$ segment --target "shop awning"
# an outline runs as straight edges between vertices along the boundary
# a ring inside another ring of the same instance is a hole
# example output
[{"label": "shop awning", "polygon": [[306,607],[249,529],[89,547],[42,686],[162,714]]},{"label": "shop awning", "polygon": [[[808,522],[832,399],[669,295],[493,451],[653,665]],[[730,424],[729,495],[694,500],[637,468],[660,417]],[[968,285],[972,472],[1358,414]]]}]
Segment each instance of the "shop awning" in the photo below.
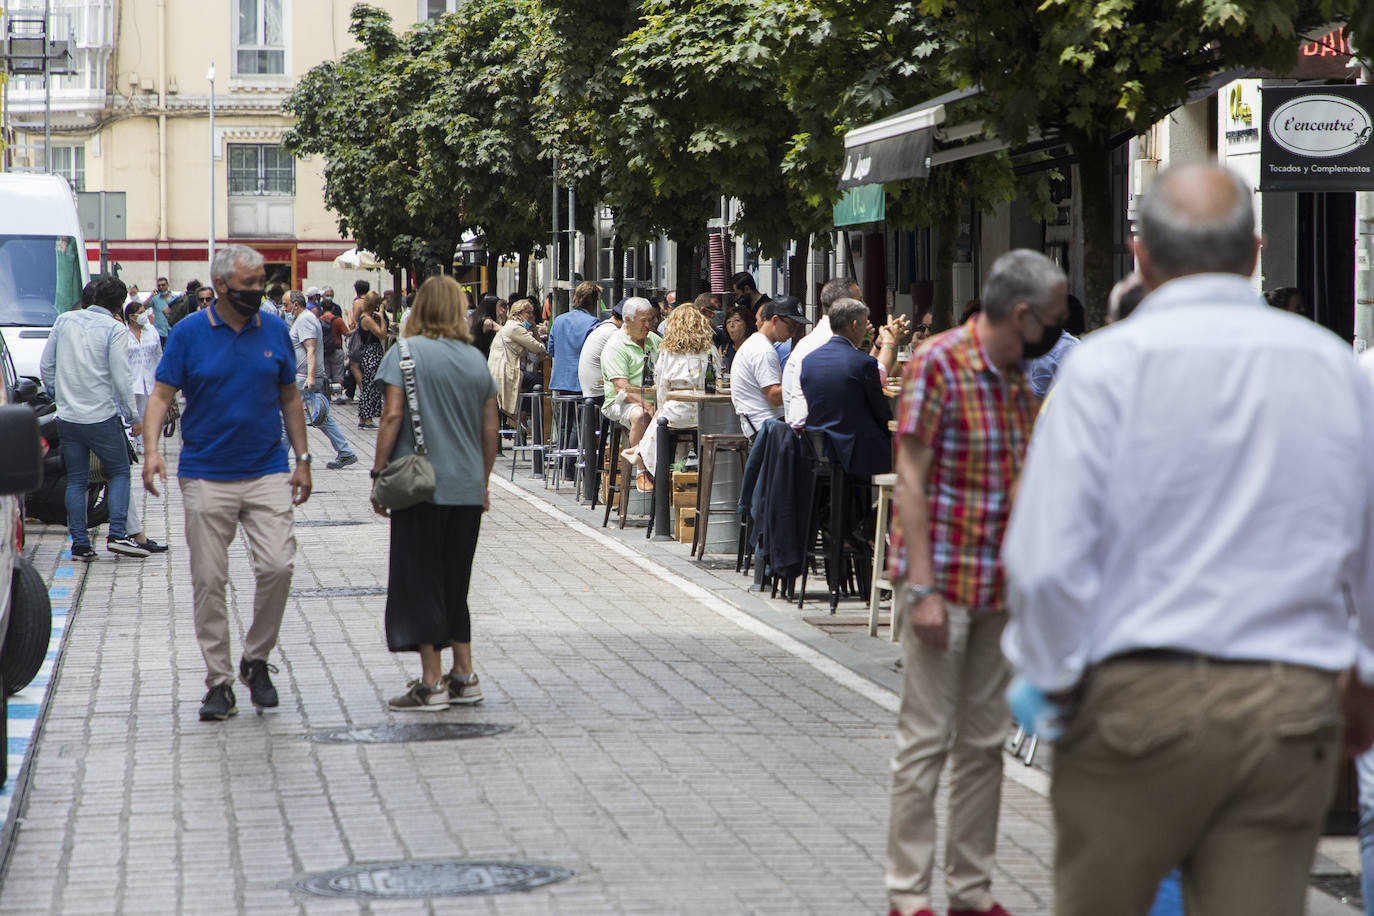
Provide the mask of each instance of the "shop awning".
[{"label": "shop awning", "polygon": [[935,131],[945,120],[945,105],[976,95],[981,90],[969,89],[948,93],[881,120],[849,131],[845,137],[846,154],[844,167],[839,184],[840,189],[928,176]]}]

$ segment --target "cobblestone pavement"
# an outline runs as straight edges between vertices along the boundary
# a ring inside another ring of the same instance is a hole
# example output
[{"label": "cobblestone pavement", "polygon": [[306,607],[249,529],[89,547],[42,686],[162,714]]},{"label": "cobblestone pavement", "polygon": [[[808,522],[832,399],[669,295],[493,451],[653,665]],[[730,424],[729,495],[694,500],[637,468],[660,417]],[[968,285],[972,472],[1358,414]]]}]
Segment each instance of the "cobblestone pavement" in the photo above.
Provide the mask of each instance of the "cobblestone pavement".
[{"label": "cobblestone pavement", "polygon": [[[538,494],[502,482],[493,485],[493,511],[485,517],[472,588],[475,657],[487,701],[437,714],[393,714],[384,705],[419,670],[416,657],[386,652],[381,621],[387,570],[387,527],[365,501],[373,434],[352,429],[350,407],[338,415],[356,441],[361,463],[343,471],[317,470],[315,495],[299,511],[294,587],[274,662],[283,702],[278,711],[257,717],[239,688],[240,715],[222,724],[197,721],[204,671],[193,628],[179,489],[143,503],[148,534],[173,545],[171,553],[143,561],[102,557],[86,570],[13,825],[0,897],[0,913],[225,913],[424,912],[566,914],[863,914],[884,912],[882,871],[893,716],[892,672],[798,622],[769,621],[711,574],[590,528]],[[365,902],[309,896],[289,886],[298,878],[352,864],[454,858],[536,861],[573,870],[571,879],[517,895]],[[1005,784],[997,893],[1017,916],[1048,913],[1050,817],[1043,795],[1010,778]],[[499,723],[511,731],[472,740],[377,745],[316,743],[305,739],[313,730],[416,722]],[[241,539],[230,551],[235,655],[251,613],[252,579]],[[352,597],[319,589],[363,589]]]}]

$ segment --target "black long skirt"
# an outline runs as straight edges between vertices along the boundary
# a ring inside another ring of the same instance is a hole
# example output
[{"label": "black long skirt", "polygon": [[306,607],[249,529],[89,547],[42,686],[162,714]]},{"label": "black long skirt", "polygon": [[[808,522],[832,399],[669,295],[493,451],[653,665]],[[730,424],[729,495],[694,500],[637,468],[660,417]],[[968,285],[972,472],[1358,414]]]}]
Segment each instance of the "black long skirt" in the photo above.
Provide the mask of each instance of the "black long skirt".
[{"label": "black long skirt", "polygon": [[447,647],[451,642],[468,643],[472,640],[468,596],[472,566],[483,512],[481,506],[451,506],[426,503],[391,513],[390,555],[385,624],[388,647],[392,652],[419,651],[420,646]]}]

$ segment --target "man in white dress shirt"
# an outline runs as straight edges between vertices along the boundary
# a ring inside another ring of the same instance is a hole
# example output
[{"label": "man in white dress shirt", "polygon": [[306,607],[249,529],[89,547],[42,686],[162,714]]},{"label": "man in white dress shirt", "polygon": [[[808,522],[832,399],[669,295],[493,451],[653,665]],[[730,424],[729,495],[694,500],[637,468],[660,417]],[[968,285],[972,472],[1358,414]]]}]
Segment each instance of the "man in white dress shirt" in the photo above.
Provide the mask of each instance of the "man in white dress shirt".
[{"label": "man in white dress shirt", "polygon": [[1002,646],[1017,673],[1068,710],[1064,733],[1055,746],[1052,801],[1056,823],[1055,888],[1057,915],[1145,916],[1162,877],[1179,866],[1188,913],[1303,913],[1308,872],[1342,752],[1342,672],[1354,668],[1345,696],[1346,752],[1369,746],[1374,675],[1374,398],[1347,345],[1309,321],[1268,308],[1249,283],[1259,252],[1250,190],[1237,176],[1212,166],[1192,165],[1161,172],[1141,204],[1136,255],[1149,294],[1130,319],[1089,336],[1063,367],[1032,438],[1003,550],[1011,617]]},{"label": "man in white dress shirt", "polygon": [[846,298],[862,301],[858,284],[848,276],[829,279],[822,287],[820,297],[820,315],[814,328],[800,341],[796,343],[782,371],[782,390],[785,419],[793,428],[802,429],[806,424],[808,406],[800,381],[802,363],[807,355],[825,344],[833,335],[829,322],[829,309],[834,303]]}]

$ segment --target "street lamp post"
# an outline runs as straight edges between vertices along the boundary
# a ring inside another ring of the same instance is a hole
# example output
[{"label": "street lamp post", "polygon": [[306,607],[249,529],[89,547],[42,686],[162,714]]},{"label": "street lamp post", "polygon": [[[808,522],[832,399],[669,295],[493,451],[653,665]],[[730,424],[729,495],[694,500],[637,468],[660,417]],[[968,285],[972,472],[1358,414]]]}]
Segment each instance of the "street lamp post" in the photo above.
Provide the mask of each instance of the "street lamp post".
[{"label": "street lamp post", "polygon": [[[207,274],[212,267],[215,250],[215,156],[216,152],[215,133],[215,65],[211,62],[206,77],[210,84],[209,111],[209,222],[207,253]],[[212,275],[209,282],[213,283]]]}]

